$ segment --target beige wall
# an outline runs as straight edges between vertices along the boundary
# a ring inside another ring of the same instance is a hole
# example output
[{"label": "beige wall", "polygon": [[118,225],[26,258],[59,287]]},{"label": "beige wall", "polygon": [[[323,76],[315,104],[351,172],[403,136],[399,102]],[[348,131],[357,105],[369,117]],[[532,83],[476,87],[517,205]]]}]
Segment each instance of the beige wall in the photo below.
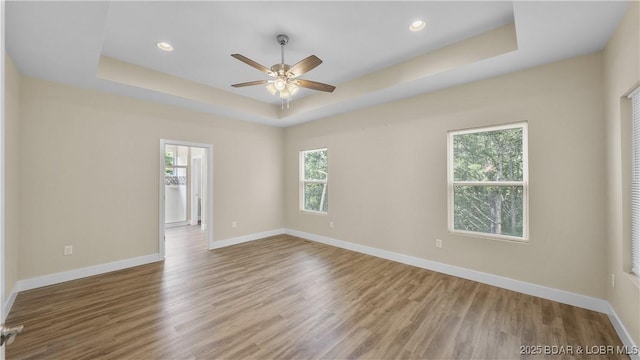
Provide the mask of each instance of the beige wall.
[{"label": "beige wall", "polygon": [[[602,255],[605,251],[604,137],[603,80],[601,54],[595,54],[576,58],[413,98],[377,106],[285,129],[285,221],[288,228],[467,268],[595,297],[605,298],[606,259]],[[530,241],[526,244],[454,235],[447,232],[446,134],[449,130],[513,122],[529,121],[530,187]],[[327,147],[329,152],[329,215],[323,216],[300,213],[298,209],[298,150]],[[445,241],[442,250],[435,247],[436,237]],[[335,228],[328,227],[329,220],[334,222]]]},{"label": "beige wall", "polygon": [[[5,53],[5,86],[4,90],[5,102],[5,132],[4,136],[5,144],[5,215],[5,251],[5,286],[6,290],[5,295],[9,296],[18,279],[19,223],[20,202],[19,195],[20,188],[19,173],[19,138],[20,134],[19,111],[20,76],[14,64],[9,56]],[[3,305],[7,299],[2,299]]]},{"label": "beige wall", "polygon": [[[20,136],[21,186],[20,251],[19,278],[24,279],[158,252],[158,179],[159,139],[167,139],[212,144],[214,152],[214,241],[283,227],[283,144],[283,129],[230,120],[159,104],[61,85],[25,77],[21,84],[21,132]],[[63,245],[74,245],[73,256],[63,256]],[[230,227],[232,220],[237,222],[237,228]]]},{"label": "beige wall", "polygon": [[631,140],[630,101],[624,97],[631,90],[640,85],[640,3],[632,0],[624,17],[608,44],[604,53],[606,111],[606,133],[607,145],[606,149],[607,199],[607,232],[608,276],[615,275],[616,283],[614,288],[607,282],[607,298],[623,322],[636,344],[640,344],[640,285],[637,278],[629,274],[630,266],[630,183],[631,173],[630,168]]}]

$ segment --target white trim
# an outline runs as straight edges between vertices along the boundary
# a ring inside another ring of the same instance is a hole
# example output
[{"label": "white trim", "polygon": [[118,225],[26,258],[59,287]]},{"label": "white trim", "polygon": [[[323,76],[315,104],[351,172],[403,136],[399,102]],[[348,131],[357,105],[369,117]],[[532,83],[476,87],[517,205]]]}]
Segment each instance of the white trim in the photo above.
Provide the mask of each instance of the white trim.
[{"label": "white trim", "polygon": [[241,236],[212,242],[210,249],[216,249],[225,247],[256,240],[272,236],[281,235],[286,233],[286,229],[282,228],[281,229],[277,229],[256,233]]},{"label": "white trim", "polygon": [[[199,207],[198,206],[198,199],[202,200],[201,197],[202,193],[201,188],[202,190],[202,156],[191,156],[191,150],[190,153],[190,165],[191,163],[190,172],[190,180],[191,184],[189,197],[191,200],[190,208],[191,206],[191,218],[188,223],[193,226],[199,225],[200,218],[198,214]],[[195,187],[196,183],[200,184],[200,192],[196,195]],[[194,172],[196,168],[199,175],[199,179],[195,180]],[[194,166],[194,162],[199,162],[199,167]]]},{"label": "white trim", "polygon": [[[389,260],[438,272],[514,291],[582,308],[607,314],[623,344],[629,349],[634,349],[638,348],[610,303],[606,300],[552,288],[504,277],[455,266],[393,252],[313,234],[291,229],[286,229],[286,234],[325,244]],[[640,360],[640,355],[630,355],[631,360]]]},{"label": "white trim", "polygon": [[14,292],[24,291],[69,281],[106,273],[146,264],[161,261],[165,259],[158,253],[133,258],[125,259],[107,263],[56,273],[39,276],[28,279],[18,281],[14,288]]},{"label": "white trim", "polygon": [[14,303],[18,293],[15,288],[14,288],[9,295],[7,299],[3,305],[4,306],[4,310],[3,317],[0,321],[4,323],[8,315],[9,314]]},{"label": "white trim", "polygon": [[159,215],[158,228],[159,232],[158,247],[160,256],[163,258],[165,257],[165,189],[165,177],[164,170],[166,166],[165,162],[166,150],[166,141],[161,138],[159,146],[160,157],[159,162],[160,175],[158,179],[159,183],[159,190],[158,203]]},{"label": "white trim", "polygon": [[291,229],[286,229],[287,234],[313,241],[350,250],[385,259],[442,273],[514,291],[543,298],[554,301],[608,314],[610,307],[608,302],[601,299],[552,288],[491,274],[433,261],[398,253],[313,234]]},{"label": "white trim", "polygon": [[[6,290],[6,249],[5,245],[6,237],[6,210],[5,169],[6,165],[5,158],[5,148],[6,144],[5,137],[5,114],[6,110],[5,105],[5,58],[6,54],[5,43],[5,1],[1,1],[0,6],[0,22],[4,25],[0,25],[0,44],[3,50],[0,61],[0,92],[2,95],[0,101],[0,303],[5,302]],[[8,311],[5,311],[5,307],[0,304],[0,317],[2,324],[8,315]],[[5,346],[0,346],[0,360],[5,360]]]},{"label": "white trim", "polygon": [[[620,338],[624,346],[625,346],[629,349],[637,349],[638,347],[635,343],[615,311],[613,307],[610,303],[607,303],[608,307],[608,311],[606,312],[616,332]],[[640,353],[635,355],[629,355],[631,360],[640,360]]]},{"label": "white trim", "polygon": [[506,186],[504,187],[510,186],[524,186],[524,181],[455,181],[455,185],[464,186]]},{"label": "white trim", "polygon": [[299,163],[298,161],[299,168],[299,209],[301,212],[313,214],[318,215],[328,215],[328,210],[327,212],[323,211],[309,210],[305,209],[305,193],[304,189],[306,183],[319,184],[323,184],[326,188],[328,185],[328,179],[329,167],[327,163],[327,177],[323,180],[307,180],[305,177],[305,154],[314,152],[318,152],[325,151],[328,159],[328,147],[323,148],[314,149],[306,150],[299,150]]},{"label": "white trim", "polygon": [[177,221],[179,222],[175,222],[165,223],[165,228],[177,227],[190,225],[190,222],[188,221]]},{"label": "white trim", "polygon": [[[529,180],[528,135],[528,121],[522,121],[520,122],[458,130],[451,130],[447,132],[447,224],[449,233],[476,236],[482,238],[501,240],[507,240],[523,242],[528,242],[529,238]],[[457,135],[480,133],[512,129],[522,129],[522,147],[523,177],[521,181],[456,181],[454,178],[454,142],[453,137]],[[484,232],[455,229],[454,218],[454,188],[457,186],[518,186],[522,187],[522,195],[523,207],[522,212],[523,222],[522,235],[521,237]]]}]

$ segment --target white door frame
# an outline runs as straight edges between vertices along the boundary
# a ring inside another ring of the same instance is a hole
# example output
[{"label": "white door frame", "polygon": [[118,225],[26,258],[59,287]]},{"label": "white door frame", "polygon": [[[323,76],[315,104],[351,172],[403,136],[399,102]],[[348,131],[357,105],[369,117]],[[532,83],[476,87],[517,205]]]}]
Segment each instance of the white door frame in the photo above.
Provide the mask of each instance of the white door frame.
[{"label": "white door frame", "polygon": [[158,226],[159,232],[159,253],[161,257],[165,258],[165,165],[165,145],[174,145],[203,148],[205,149],[207,169],[206,184],[206,211],[205,215],[207,227],[206,229],[207,235],[207,248],[212,250],[213,238],[213,145],[209,144],[188,142],[187,141],[160,139],[159,156],[159,196],[158,200],[159,208],[159,222]]},{"label": "white door frame", "polygon": [[[0,62],[0,74],[1,82],[0,86],[2,97],[0,101],[0,324],[4,324],[5,319],[8,314],[5,314],[5,296],[6,292],[5,287],[6,282],[5,275],[5,237],[6,233],[5,222],[6,213],[5,180],[5,112],[5,55],[3,52]],[[0,46],[5,50],[5,31],[4,27],[5,21],[5,1],[0,1],[0,25]],[[0,360],[5,360],[5,345],[0,348]]]},{"label": "white door frame", "polygon": [[[202,156],[195,156],[190,159],[191,163],[190,174],[191,190],[189,196],[191,201],[190,205],[191,211],[190,210],[191,215],[190,224],[193,226],[198,225],[198,199],[200,199],[202,195]],[[199,190],[196,185],[201,185]]]},{"label": "white door frame", "polygon": [[[5,275],[5,237],[6,233],[5,222],[6,207],[5,186],[5,102],[5,55],[3,52],[0,62],[0,86],[2,97],[0,101],[0,324],[4,324],[5,319],[8,314],[5,314],[5,297],[6,291],[5,286],[6,282]],[[5,1],[1,1],[0,6],[0,42],[1,47],[5,50],[5,31],[4,27],[5,21]],[[0,348],[0,360],[5,360],[5,345]]]}]

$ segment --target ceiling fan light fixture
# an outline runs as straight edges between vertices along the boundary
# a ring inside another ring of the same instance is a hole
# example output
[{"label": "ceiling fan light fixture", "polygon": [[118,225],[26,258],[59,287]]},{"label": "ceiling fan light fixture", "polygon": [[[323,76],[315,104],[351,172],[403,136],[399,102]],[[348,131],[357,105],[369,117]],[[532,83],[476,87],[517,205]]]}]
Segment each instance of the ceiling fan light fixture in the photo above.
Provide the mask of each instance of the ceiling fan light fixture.
[{"label": "ceiling fan light fixture", "polygon": [[291,82],[290,81],[287,85],[286,90],[290,95],[290,96],[294,96],[299,90],[299,88],[295,83]]},{"label": "ceiling fan light fixture", "polygon": [[423,20],[416,20],[412,22],[409,27],[410,31],[415,32],[417,32],[425,28],[426,24],[427,23]]},{"label": "ceiling fan light fixture", "polygon": [[270,82],[266,87],[267,91],[273,96],[276,95],[276,94],[278,91],[275,86],[273,82]]},{"label": "ceiling fan light fixture", "polygon": [[287,86],[287,81],[281,77],[278,77],[275,81],[274,83],[275,87],[278,91],[283,91]]},{"label": "ceiling fan light fixture", "polygon": [[[282,99],[286,99],[292,97],[299,91],[299,87],[295,83],[291,82],[278,82],[278,79],[269,83],[266,87],[267,91],[273,96],[278,95]],[[278,88],[279,84],[284,84],[281,90]]]}]

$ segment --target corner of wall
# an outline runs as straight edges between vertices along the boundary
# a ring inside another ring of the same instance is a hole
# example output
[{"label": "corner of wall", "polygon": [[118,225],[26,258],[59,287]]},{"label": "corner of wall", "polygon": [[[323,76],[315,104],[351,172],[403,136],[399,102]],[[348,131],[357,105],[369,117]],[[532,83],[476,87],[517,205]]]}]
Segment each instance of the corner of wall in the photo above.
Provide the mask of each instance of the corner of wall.
[{"label": "corner of wall", "polygon": [[9,54],[5,50],[4,57],[5,63],[4,92],[4,150],[4,200],[5,204],[4,223],[5,250],[4,254],[5,274],[5,298],[1,300],[3,306],[7,304],[9,309],[15,298],[15,288],[18,278],[19,245],[20,187],[19,175],[20,171],[19,151],[20,125],[20,89],[21,77]]},{"label": "corner of wall", "polygon": [[[625,267],[630,251],[627,240],[629,236],[630,207],[626,199],[630,197],[629,181],[630,175],[630,140],[624,137],[629,135],[630,122],[629,111],[625,107],[624,97],[632,88],[640,83],[640,1],[630,1],[627,10],[607,44],[603,53],[605,112],[606,156],[606,191],[607,195],[606,210],[606,240],[607,271],[605,275],[607,291],[606,298],[611,305],[612,311],[620,326],[625,329],[626,337],[640,345],[640,289],[637,279],[633,279]],[[610,281],[615,276],[615,285]]]}]

